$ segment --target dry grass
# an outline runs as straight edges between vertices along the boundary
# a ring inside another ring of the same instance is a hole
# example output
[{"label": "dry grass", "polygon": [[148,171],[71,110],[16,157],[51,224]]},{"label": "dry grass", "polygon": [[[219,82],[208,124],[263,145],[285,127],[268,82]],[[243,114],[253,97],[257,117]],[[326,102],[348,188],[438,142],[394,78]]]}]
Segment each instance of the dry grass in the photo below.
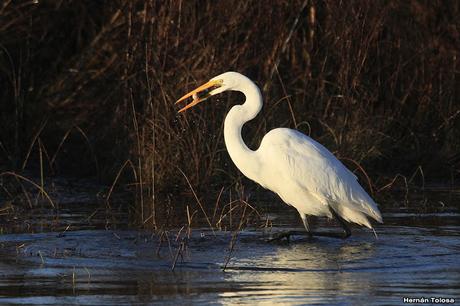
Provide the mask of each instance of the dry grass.
[{"label": "dry grass", "polygon": [[[460,168],[460,113],[458,89],[459,65],[459,24],[460,4],[456,1],[293,1],[82,1],[60,1],[20,2],[6,1],[0,5],[0,66],[4,85],[0,97],[0,170],[8,171],[26,168],[48,175],[100,176],[114,186],[129,184],[134,187],[140,223],[155,227],[170,212],[185,214],[185,206],[174,208],[167,203],[183,203],[185,198],[191,198],[190,189],[209,215],[216,201],[203,198],[228,186],[226,192],[236,189],[242,177],[226,155],[222,134],[223,119],[231,104],[242,99],[238,94],[223,95],[183,115],[177,115],[173,102],[184,93],[213,76],[228,70],[236,70],[248,75],[262,87],[266,102],[261,115],[244,130],[244,137],[251,147],[257,147],[262,135],[272,128],[282,126],[301,129],[325,145],[360,175],[371,189],[386,190],[396,173],[409,178],[418,168],[424,179],[458,179]],[[230,215],[232,207],[225,212],[213,213],[213,217]]]}]

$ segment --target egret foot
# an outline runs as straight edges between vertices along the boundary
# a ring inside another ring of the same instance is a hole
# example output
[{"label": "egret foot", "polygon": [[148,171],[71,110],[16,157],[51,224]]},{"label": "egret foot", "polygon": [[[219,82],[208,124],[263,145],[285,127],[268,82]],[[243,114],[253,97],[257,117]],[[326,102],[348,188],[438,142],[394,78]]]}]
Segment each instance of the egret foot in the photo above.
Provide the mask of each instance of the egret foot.
[{"label": "egret foot", "polygon": [[267,240],[267,242],[281,241],[284,238],[286,238],[286,241],[289,242],[291,236],[296,235],[302,236],[306,236],[310,239],[314,238],[311,232],[299,231],[285,231],[287,232],[282,232],[274,234],[272,237]]},{"label": "egret foot", "polygon": [[280,241],[285,237],[288,243],[291,235],[295,235],[308,236],[309,240],[315,237],[313,236],[324,237],[328,237],[332,238],[345,239],[351,236],[351,231],[347,224],[345,220],[341,217],[331,208],[330,209],[331,213],[334,219],[340,224],[344,231],[343,233],[325,232],[315,232],[311,231],[311,228],[309,224],[307,215],[299,212],[304,226],[306,231],[290,231],[278,233],[273,236],[267,240],[269,242]]},{"label": "egret foot", "polygon": [[327,237],[331,238],[344,239],[348,238],[351,234],[350,233],[346,233],[324,232],[315,232],[295,231],[289,231],[285,232],[275,233],[272,237],[267,240],[267,242],[281,241],[285,237],[288,243],[290,241],[290,237],[295,235],[300,236],[306,236],[310,239],[314,239],[316,237]]}]

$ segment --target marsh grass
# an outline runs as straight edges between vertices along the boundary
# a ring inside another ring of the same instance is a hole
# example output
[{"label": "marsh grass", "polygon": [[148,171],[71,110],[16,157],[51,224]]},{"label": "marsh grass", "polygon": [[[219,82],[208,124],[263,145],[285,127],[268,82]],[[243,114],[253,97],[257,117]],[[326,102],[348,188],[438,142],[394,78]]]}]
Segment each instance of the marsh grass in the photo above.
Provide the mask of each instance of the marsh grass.
[{"label": "marsh grass", "polygon": [[[47,176],[72,175],[83,177],[98,177],[110,187],[106,190],[108,206],[114,189],[132,190],[139,225],[160,229],[172,219],[205,217],[210,228],[238,227],[241,219],[234,217],[237,211],[256,214],[246,201],[223,200],[229,194],[237,192],[243,178],[228,158],[222,138],[224,116],[232,104],[243,99],[236,92],[219,96],[201,106],[179,115],[173,103],[178,97],[213,76],[229,70],[240,71],[254,80],[261,88],[266,102],[262,113],[242,131],[249,147],[256,148],[266,131],[279,126],[296,128],[318,140],[331,150],[359,176],[366,188],[376,196],[398,186],[409,190],[410,186],[426,180],[457,181],[460,169],[460,111],[458,99],[459,5],[458,1],[351,1],[177,1],[68,1],[13,2],[7,1],[0,6],[0,66],[3,88],[0,99],[0,170],[12,179],[24,181],[26,170],[38,173],[39,181],[30,183],[46,198],[44,182]],[[1,193],[6,199],[11,186],[10,181]],[[249,192],[257,187],[245,180]]]}]

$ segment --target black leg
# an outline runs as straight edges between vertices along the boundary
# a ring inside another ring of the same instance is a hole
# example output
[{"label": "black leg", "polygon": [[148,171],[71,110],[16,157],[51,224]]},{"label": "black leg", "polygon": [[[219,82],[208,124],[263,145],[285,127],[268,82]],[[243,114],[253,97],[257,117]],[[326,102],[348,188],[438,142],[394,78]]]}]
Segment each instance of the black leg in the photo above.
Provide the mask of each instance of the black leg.
[{"label": "black leg", "polygon": [[286,238],[287,242],[289,242],[290,236],[308,236],[308,238],[312,239],[313,237],[314,236],[310,233],[312,232],[298,231],[285,231],[287,232],[282,232],[274,234],[274,235],[266,241],[271,242],[276,241],[280,241],[284,238]]},{"label": "black leg", "polygon": [[337,214],[334,209],[330,208],[330,210],[333,216],[338,222],[342,227],[344,231],[344,235],[345,236],[341,237],[345,239],[351,236],[351,231],[347,224],[347,222],[341,217]]},{"label": "black leg", "polygon": [[290,236],[295,235],[304,236],[308,236],[308,238],[313,238],[313,236],[329,237],[334,238],[345,239],[351,236],[351,231],[347,224],[347,222],[341,217],[331,208],[330,209],[331,213],[334,219],[340,224],[344,231],[343,234],[327,232],[315,232],[311,231],[307,218],[306,214],[300,214],[306,231],[305,232],[301,231],[289,231],[275,234],[272,238],[268,239],[269,242],[278,241],[284,238],[289,242]]},{"label": "black leg", "polygon": [[300,214],[302,220],[305,228],[306,230],[306,234],[311,238],[313,236],[311,231],[310,228],[307,217],[308,216],[304,214]]}]

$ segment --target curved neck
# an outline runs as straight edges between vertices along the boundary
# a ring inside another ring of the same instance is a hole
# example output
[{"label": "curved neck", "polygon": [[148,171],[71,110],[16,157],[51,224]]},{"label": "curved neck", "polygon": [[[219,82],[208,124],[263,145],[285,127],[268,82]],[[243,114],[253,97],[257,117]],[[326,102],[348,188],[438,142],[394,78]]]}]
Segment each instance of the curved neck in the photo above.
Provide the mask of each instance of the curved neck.
[{"label": "curved neck", "polygon": [[245,95],[246,99],[245,104],[233,106],[225,118],[224,129],[224,138],[227,149],[232,160],[245,176],[253,179],[258,172],[258,166],[259,162],[255,155],[256,151],[249,149],[242,139],[241,131],[244,124],[256,117],[262,107],[262,97],[259,88],[250,80],[248,79],[237,88],[232,89],[241,92]]}]

